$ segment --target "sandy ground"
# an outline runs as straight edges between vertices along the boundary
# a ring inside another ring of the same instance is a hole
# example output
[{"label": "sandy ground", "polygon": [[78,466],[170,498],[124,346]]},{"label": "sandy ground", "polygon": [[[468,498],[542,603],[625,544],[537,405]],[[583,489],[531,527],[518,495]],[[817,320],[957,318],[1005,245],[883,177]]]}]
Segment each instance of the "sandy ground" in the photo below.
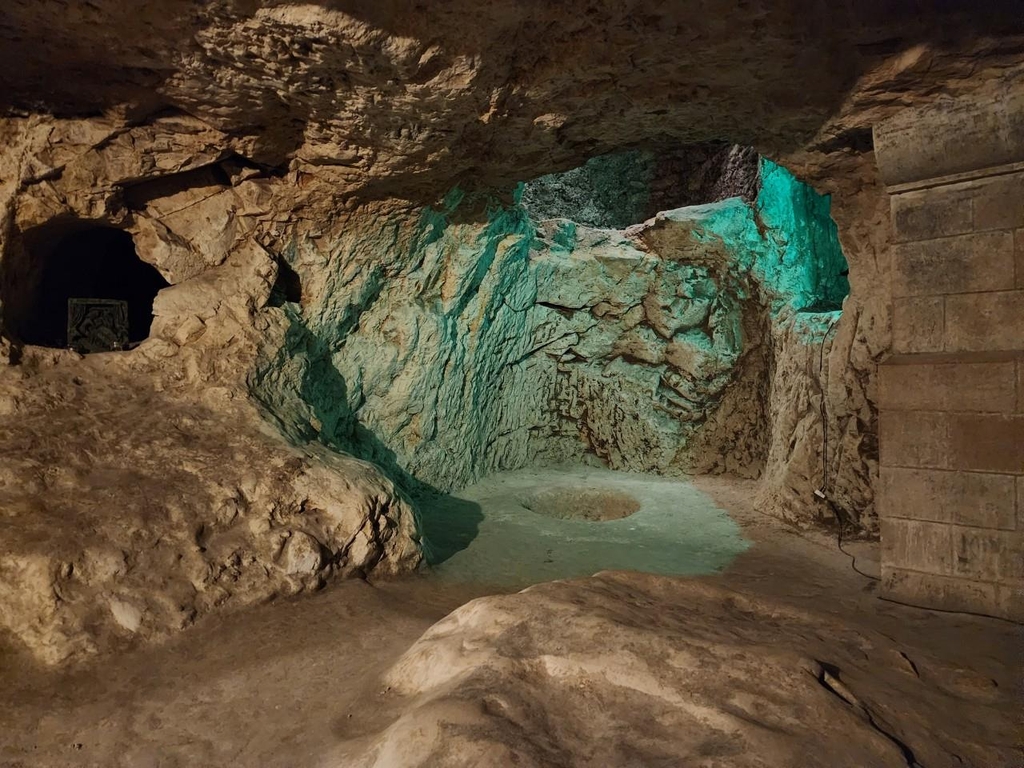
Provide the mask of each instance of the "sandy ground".
[{"label": "sandy ground", "polygon": [[[480,559],[475,565],[468,560],[473,546],[451,554],[435,573],[395,583],[342,582],[314,595],[209,620],[159,646],[96,660],[86,666],[55,672],[41,671],[11,649],[0,655],[0,766],[316,766],[351,735],[386,726],[392,716],[382,690],[382,675],[434,622],[479,594],[513,589],[513,583],[483,585],[472,578],[489,561],[497,574],[516,575],[517,544],[502,553],[486,542],[511,524],[498,513],[488,520],[487,494],[501,485],[501,477],[463,495],[477,495],[483,512],[479,533]],[[687,486],[693,515],[688,525],[700,529],[699,500],[704,499],[705,521],[719,533],[708,542],[733,542],[699,565],[681,563],[679,570],[741,591],[816,610],[884,634],[913,652],[917,649],[941,660],[953,684],[974,690],[990,688],[1020,700],[1019,660],[1023,637],[1020,628],[1005,622],[901,607],[876,599],[873,582],[855,573],[827,535],[798,533],[752,510],[754,483],[721,478],[702,478]],[[650,507],[664,490],[664,481],[626,478],[620,484]],[[592,542],[578,541],[579,551],[565,555],[571,570],[623,566],[588,560]],[[847,545],[858,557],[858,568],[870,574],[877,570],[875,546],[867,542]],[[625,524],[633,516],[593,526]],[[567,552],[575,545],[570,537],[560,543]],[[542,561],[550,547],[535,547]],[[504,498],[521,498],[519,486]],[[607,528],[605,536],[630,533]],[[550,476],[541,485],[565,480]]]}]

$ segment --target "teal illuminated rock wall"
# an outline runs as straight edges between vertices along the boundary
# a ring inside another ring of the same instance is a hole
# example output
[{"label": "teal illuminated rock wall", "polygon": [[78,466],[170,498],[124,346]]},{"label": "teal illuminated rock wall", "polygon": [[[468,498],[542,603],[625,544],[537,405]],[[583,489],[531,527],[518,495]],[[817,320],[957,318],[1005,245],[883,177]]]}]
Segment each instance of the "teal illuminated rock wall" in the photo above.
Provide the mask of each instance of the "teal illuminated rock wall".
[{"label": "teal illuminated rock wall", "polygon": [[391,212],[353,227],[340,243],[297,243],[283,256],[303,280],[302,305],[285,303],[285,343],[267,351],[252,378],[252,389],[278,424],[296,440],[316,439],[381,465],[402,483],[450,490],[495,470],[589,461],[635,471],[731,471],[752,476],[760,473],[767,447],[767,414],[772,318],[815,302],[836,255],[819,253],[827,227],[814,219],[823,209],[785,172],[767,165],[767,182],[754,205],[739,199],[665,212],[646,224],[625,230],[589,228],[564,219],[533,223],[523,206],[453,192],[437,209]]},{"label": "teal illuminated rock wall", "polygon": [[798,180],[783,167],[762,158],[760,164],[761,188],[755,206],[765,236],[773,247],[769,248],[760,264],[760,277],[775,294],[794,308],[803,311],[830,311],[840,308],[850,289],[847,274],[847,263],[840,246],[837,228],[830,216],[830,200]]}]

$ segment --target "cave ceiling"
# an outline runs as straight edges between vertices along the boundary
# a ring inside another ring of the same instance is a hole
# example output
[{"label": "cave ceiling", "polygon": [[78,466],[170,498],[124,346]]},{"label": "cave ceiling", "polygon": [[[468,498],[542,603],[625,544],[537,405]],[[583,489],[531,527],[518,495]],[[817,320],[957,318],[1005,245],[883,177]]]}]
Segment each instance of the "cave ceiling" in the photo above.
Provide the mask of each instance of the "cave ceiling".
[{"label": "cave ceiling", "polygon": [[44,112],[66,117],[94,117],[116,126],[144,124],[160,116],[185,115],[223,133],[230,150],[268,168],[301,165],[332,175],[339,187],[385,193],[397,190],[442,190],[460,182],[498,188],[623,146],[657,146],[718,139],[750,145],[778,159],[802,148],[859,152],[870,148],[870,127],[880,117],[920,99],[1007,77],[1024,47],[1024,25],[1018,2],[914,2],[783,0],[736,2],[655,2],[651,0],[514,0],[423,2],[340,0],[298,3],[251,0],[124,2],[120,0],[7,0],[0,11],[0,109],[10,115]]}]

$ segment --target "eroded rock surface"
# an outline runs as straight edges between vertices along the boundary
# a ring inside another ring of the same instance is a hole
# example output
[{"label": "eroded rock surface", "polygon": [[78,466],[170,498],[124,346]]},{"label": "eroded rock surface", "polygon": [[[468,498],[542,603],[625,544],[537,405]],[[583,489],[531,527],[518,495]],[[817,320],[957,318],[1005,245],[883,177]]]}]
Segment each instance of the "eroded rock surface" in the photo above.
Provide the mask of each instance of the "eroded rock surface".
[{"label": "eroded rock surface", "polygon": [[799,313],[820,313],[820,303],[836,308],[845,294],[844,264],[826,202],[765,160],[763,190],[753,202],[738,198],[666,212],[626,230],[592,229],[562,218],[535,223],[521,206],[452,193],[442,209],[423,212],[416,221],[396,215],[346,233],[337,250],[326,255],[315,242],[297,246],[289,263],[304,284],[301,305],[286,308],[291,325],[280,349],[267,348],[251,384],[255,395],[295,441],[316,436],[334,447],[373,460],[397,475],[447,491],[463,486],[492,471],[556,463],[598,461],[612,468],[643,472],[726,471],[757,477],[765,464],[769,431],[767,406],[773,329]]},{"label": "eroded rock surface", "polygon": [[0,469],[0,601],[4,605],[0,625],[46,664],[178,630],[213,610],[229,610],[319,587],[332,576],[399,572],[415,567],[421,558],[411,509],[376,467],[329,451],[291,448],[264,428],[255,409],[223,388],[211,387],[200,400],[165,387],[153,370],[159,367],[159,347],[153,342],[128,359],[29,359],[0,381],[2,465]]},{"label": "eroded rock surface", "polygon": [[[753,471],[765,463],[764,509],[803,523],[813,517],[811,490],[824,484],[850,520],[872,529],[876,418],[873,368],[889,348],[887,199],[870,154],[870,125],[906,105],[972,90],[1006,91],[1019,75],[1024,39],[1014,5],[946,6],[931,15],[874,5],[781,0],[748,6],[513,2],[408,4],[352,1],[309,3],[175,0],[157,4],[12,0],[0,12],[0,306],[4,319],[3,362],[6,519],[17,521],[3,555],[16,563],[45,552],[3,583],[19,602],[11,627],[46,658],[60,658],[107,632],[169,628],[204,602],[181,594],[212,589],[212,576],[185,588],[172,559],[158,567],[175,574],[163,609],[141,573],[81,568],[114,600],[98,625],[82,613],[89,602],[50,595],[40,586],[78,561],[78,553],[132,531],[130,553],[149,551],[146,537],[176,542],[166,551],[183,554],[199,528],[219,521],[215,500],[249,485],[251,474],[286,475],[255,498],[253,518],[272,519],[271,503],[291,509],[275,525],[292,531],[294,509],[349,494],[366,514],[335,530],[301,530],[280,553],[257,555],[245,601],[276,594],[318,564],[313,540],[322,545],[319,574],[385,506],[396,535],[372,539],[390,555],[345,555],[345,567],[414,563],[411,512],[373,468],[321,454],[321,444],[373,459],[395,480],[448,487],[497,467],[557,454],[575,458],[586,448],[615,466]],[[712,297],[686,296],[695,313],[707,297],[715,305],[694,326],[665,314],[675,290],[701,284],[703,264],[686,281],[653,264],[694,258],[692,215],[660,217],[621,249],[645,276],[642,325],[622,302],[604,235],[582,231],[541,249],[526,218],[445,203],[452,189],[467,189],[477,201],[499,196],[506,211],[517,183],[629,147],[655,153],[709,140],[752,145],[829,194],[850,270],[851,296],[829,338],[818,323],[749,324],[741,287],[716,283]],[[21,347],[16,323],[56,237],[90,223],[129,231],[139,254],[171,284],[157,296],[151,339],[118,362],[84,361]],[[157,483],[157,473],[188,471],[192,448],[153,410],[186,415],[191,409],[212,443],[200,465],[209,478]],[[101,506],[102,473],[138,459],[150,468],[136,485],[153,493]],[[82,396],[87,413],[109,414],[110,427],[85,424],[63,443],[47,413]],[[356,491],[306,492],[296,480],[323,464]],[[55,530],[80,505],[91,528],[84,540]],[[561,296],[566,269],[591,291],[590,298]],[[288,440],[261,432],[253,395]],[[822,441],[821,402],[831,451],[817,477]],[[153,446],[138,447],[132,424],[150,427]],[[239,449],[221,469],[212,442]],[[635,415],[637,427],[608,432],[609,420]],[[262,533],[239,542],[238,553],[265,547]],[[585,401],[607,402],[609,412],[594,420]],[[128,452],[107,456],[109,434]],[[170,514],[180,495],[189,500],[185,512]],[[694,380],[702,381],[701,403],[690,397]],[[495,397],[501,387],[528,397]]]},{"label": "eroded rock surface", "polygon": [[941,661],[919,653],[909,656],[888,636],[766,598],[743,595],[713,584],[634,574],[605,573],[586,580],[544,583],[516,595],[482,598],[465,605],[427,631],[384,677],[394,721],[382,730],[351,741],[323,764],[367,767],[444,765],[601,766],[699,765],[844,767],[968,764],[1010,766],[1019,755],[1010,697],[983,677],[963,671],[948,677]]},{"label": "eroded rock surface", "polygon": [[[134,350],[81,357],[73,352],[5,344],[0,374],[2,541],[0,568],[4,631],[42,662],[53,663],[173,631],[214,610],[226,610],[320,586],[332,576],[407,572],[421,561],[413,510],[379,468],[315,445],[289,443],[267,425],[247,394],[246,379],[262,342],[286,331],[286,317],[278,304],[278,263],[251,235],[266,216],[267,191],[251,168],[208,163],[207,135],[192,122],[171,122],[129,134],[96,134],[86,121],[57,127],[46,121],[27,121],[6,146],[15,181],[4,187],[5,242],[2,275],[4,304],[34,301],[41,266],[56,240],[97,222],[122,227],[134,236],[136,249],[173,284],[155,299],[150,337]],[[64,168],[59,176],[38,184],[26,180],[38,163],[56,158]],[[140,182],[161,167],[173,171],[170,179]],[[131,143],[137,139],[150,148],[140,154]]]}]

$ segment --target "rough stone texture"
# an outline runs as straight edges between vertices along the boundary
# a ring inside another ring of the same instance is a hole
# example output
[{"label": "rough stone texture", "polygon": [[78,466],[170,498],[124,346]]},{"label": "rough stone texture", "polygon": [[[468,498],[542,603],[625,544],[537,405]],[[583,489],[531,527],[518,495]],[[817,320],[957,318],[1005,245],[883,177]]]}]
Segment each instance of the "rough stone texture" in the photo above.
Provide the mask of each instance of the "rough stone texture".
[{"label": "rough stone texture", "polygon": [[[781,511],[794,519],[806,520],[810,509],[825,517],[837,514],[831,508],[812,507],[814,489],[823,488],[840,516],[869,530],[878,530],[874,498],[878,469],[877,364],[892,346],[891,309],[889,296],[890,248],[888,197],[878,176],[872,155],[845,151],[826,156],[816,153],[803,154],[801,161],[819,178],[826,179],[818,188],[831,196],[831,216],[836,222],[843,253],[849,263],[850,295],[843,303],[843,313],[826,343],[828,352],[824,367],[813,356],[813,347],[791,351],[802,364],[790,367],[795,376],[808,382],[803,387],[787,381],[783,387],[797,387],[803,392],[787,402],[779,397],[772,400],[774,406],[787,411],[789,402],[797,406],[821,391],[825,397],[825,411],[830,449],[823,475],[817,476],[823,442],[820,429],[813,428],[814,421],[805,420],[786,444],[784,436],[768,466],[782,482],[767,481],[762,488],[762,508]],[[787,368],[785,350],[776,355],[778,367]],[[809,467],[805,457],[815,457],[814,468]],[[819,370],[828,373],[823,382]],[[785,428],[775,434],[786,436]],[[792,412],[783,418],[793,420]]]},{"label": "rough stone texture", "polygon": [[753,204],[736,198],[716,204],[669,211],[626,231],[589,229],[560,218],[536,226],[521,208],[452,193],[441,210],[423,212],[417,221],[386,217],[366,229],[351,229],[326,259],[314,243],[297,249],[291,266],[302,281],[302,307],[289,306],[291,325],[281,349],[268,348],[250,383],[256,396],[294,441],[317,437],[331,446],[376,461],[412,489],[424,483],[447,492],[500,469],[598,459],[610,468],[649,472],[728,471],[747,476],[759,476],[765,461],[770,312],[790,317],[796,309],[835,295],[843,262],[825,206],[777,166],[765,162],[766,186]]},{"label": "rough stone texture", "polygon": [[376,468],[344,456],[289,447],[261,429],[255,410],[224,387],[210,387],[200,399],[192,399],[159,379],[165,349],[154,339],[130,357],[100,356],[68,361],[69,353],[33,354],[0,380],[2,467],[0,471],[0,539],[0,601],[4,605],[0,624],[46,664],[125,644],[130,638],[159,636],[188,625],[211,609],[228,610],[319,587],[333,575],[396,572],[413,567],[419,559],[410,510]]},{"label": "rough stone texture", "polygon": [[[640,238],[612,230],[588,230],[562,220],[537,231],[521,209],[491,208],[487,224],[457,223],[457,207],[447,213],[425,212],[408,244],[390,248],[386,231],[404,224],[389,222],[377,234],[351,236],[350,245],[316,271],[328,277],[318,287],[308,261],[296,260],[309,311],[294,315],[285,347],[269,352],[251,381],[254,393],[296,440],[316,434],[329,445],[369,458],[408,480],[449,491],[498,469],[599,458],[611,467],[660,472],[697,462],[756,473],[762,461],[760,399],[746,392],[763,372],[763,361],[750,372],[736,414],[743,437],[733,447],[708,438],[714,452],[692,449],[690,438],[701,431],[749,358],[757,358],[761,332],[754,285],[741,275],[744,265],[725,244],[706,245],[701,238],[714,233],[713,210],[657,225],[661,239],[702,258],[674,262],[649,252]],[[755,232],[749,210],[740,202],[731,205]],[[748,266],[756,254],[743,254]]]},{"label": "rough stone texture", "polygon": [[653,140],[663,144],[723,140],[777,152],[797,149],[824,126],[830,149],[864,149],[870,142],[863,133],[882,113],[945,88],[948,92],[974,86],[1020,61],[1019,10],[1013,3],[952,3],[930,14],[872,3],[833,3],[822,0],[778,0],[741,8],[721,2],[697,10],[646,0],[617,4],[497,0],[486,5],[460,0],[437,6],[355,1],[298,4],[223,0],[197,7],[193,0],[177,0],[130,10],[115,0],[72,9],[59,0],[15,0],[4,5],[2,80],[5,106],[70,114],[117,108],[130,121],[145,121],[158,110],[180,109],[231,135],[230,148],[263,164],[286,164],[292,159],[347,188],[381,182],[400,192],[428,186],[442,192],[469,175],[494,188],[578,164],[580,159]]},{"label": "rough stone texture", "polygon": [[[694,8],[639,0],[627,4],[511,2],[412,5],[384,2],[309,3],[171,0],[161,4],[11,0],[0,11],[0,246],[3,256],[0,303],[17,303],[53,230],[36,229],[68,216],[124,228],[172,285],[158,299],[152,340],[108,372],[62,358],[58,376],[110,393],[116,380],[134,392],[140,374],[120,370],[154,359],[151,385],[183,409],[222,389],[232,402],[247,399],[254,372],[280,349],[305,347],[313,353],[278,361],[280,374],[307,387],[328,387],[293,440],[350,433],[367,442],[372,434],[338,425],[351,415],[321,361],[357,357],[303,332],[323,317],[354,323],[366,298],[390,286],[401,267],[386,255],[410,252],[426,207],[457,186],[506,193],[520,180],[577,166],[591,157],[632,146],[655,151],[708,140],[752,145],[833,195],[832,209],[850,267],[851,294],[831,342],[826,384],[813,366],[800,368],[806,387],[791,384],[795,404],[824,392],[831,445],[843,446],[826,460],[833,497],[849,517],[871,527],[876,425],[873,368],[890,344],[888,203],[870,152],[870,126],[899,109],[944,94],[986,89],[1004,96],[1020,78],[1019,9],[1010,4],[952,4],[929,14],[856,3],[784,1]],[[820,437],[805,418],[790,442],[772,453],[767,507],[804,520],[814,482],[806,463]],[[14,364],[0,373],[5,391],[32,390],[35,353],[4,344],[0,356]],[[211,433],[256,430],[252,412],[238,416],[217,404]],[[126,423],[148,423],[121,394],[98,410]],[[412,562],[409,513],[398,514],[397,562]],[[964,329],[1006,310],[1003,305],[961,307]],[[461,407],[495,406],[486,383],[462,400]],[[314,562],[310,548],[296,544],[285,571]],[[252,440],[261,462],[294,448]],[[811,345],[773,351],[776,360],[810,358]],[[411,383],[400,378],[375,383],[377,398]],[[119,595],[120,625],[136,626],[136,614]],[[442,302],[466,293],[457,280],[441,286]],[[499,260],[521,245],[497,240],[490,255]],[[410,429],[430,434],[429,418],[410,413]],[[177,446],[160,466],[188,466]],[[350,285],[359,292],[348,309],[336,298]],[[88,455],[104,444],[96,436],[76,451]],[[42,417],[32,409],[17,413],[25,425]],[[396,318],[388,334],[416,327]],[[469,247],[455,256],[472,261],[480,252]],[[296,324],[293,304],[311,313]],[[450,328],[423,327],[423,333],[452,333]],[[467,227],[486,218],[463,213]],[[773,347],[789,333],[775,329]],[[357,375],[343,385],[363,389]],[[476,279],[476,268],[454,273]]]},{"label": "rough stone texture", "polygon": [[535,220],[562,218],[593,227],[621,229],[640,223],[661,211],[716,202],[732,197],[741,197],[749,202],[756,200],[760,184],[759,157],[751,148],[703,144],[687,146],[675,151],[656,152],[636,150],[593,158],[579,168],[556,174],[547,175],[525,183],[521,201]]},{"label": "rough stone texture", "polygon": [[[157,295],[151,337],[133,352],[80,356],[63,351],[4,344],[5,365],[0,372],[2,538],[0,590],[4,596],[3,627],[43,662],[52,663],[177,629],[214,609],[225,610],[319,586],[334,574],[395,573],[414,568],[420,559],[412,510],[375,466],[314,447],[289,445],[267,427],[247,395],[245,381],[260,343],[286,332],[285,312],[271,302],[278,268],[273,257],[250,236],[262,215],[266,188],[242,170],[225,182],[193,188],[162,182],[139,199],[138,207],[109,215],[110,200],[122,200],[122,185],[162,163],[174,170],[207,160],[205,135],[177,122],[140,129],[138,136],[94,134],[90,122],[62,123],[32,119],[9,136],[7,168],[23,175],[4,185],[4,297],[16,300],[26,295],[17,289],[31,283],[35,252],[26,250],[40,224],[90,218],[122,226],[134,234],[140,250],[175,284]],[[56,157],[65,169],[60,177],[36,185],[25,179],[36,163]],[[141,154],[132,141],[156,141]],[[231,220],[226,229],[210,222]]]},{"label": "rough stone texture", "polygon": [[462,607],[428,630],[384,676],[394,721],[376,734],[345,745],[323,764],[352,766],[593,765],[865,766],[950,765],[1013,765],[1022,754],[1014,736],[1018,722],[1008,692],[1001,694],[993,682],[958,670],[959,679],[942,681],[938,659],[902,649],[886,634],[841,623],[825,615],[699,582],[680,582],[638,574],[602,573],[588,580],[546,583],[510,596],[481,598]]}]

